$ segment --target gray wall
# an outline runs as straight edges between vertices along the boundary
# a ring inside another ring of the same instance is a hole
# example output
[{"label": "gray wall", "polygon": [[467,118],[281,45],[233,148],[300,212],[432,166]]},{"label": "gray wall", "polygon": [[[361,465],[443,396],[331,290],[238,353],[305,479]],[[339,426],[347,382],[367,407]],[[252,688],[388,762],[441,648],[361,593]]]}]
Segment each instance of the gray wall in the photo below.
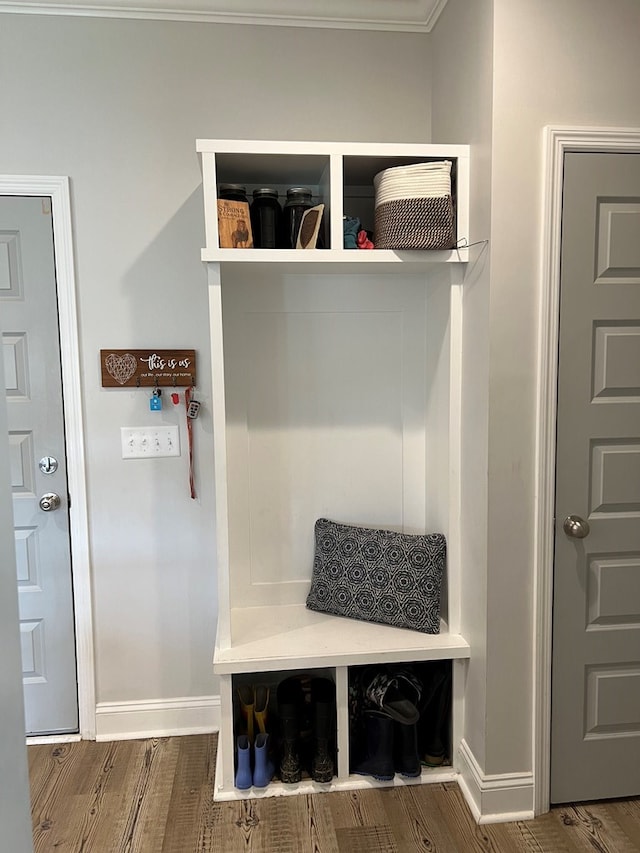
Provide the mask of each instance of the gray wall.
[{"label": "gray wall", "polygon": [[465,321],[464,386],[466,396],[463,444],[465,477],[472,470],[463,494],[463,527],[469,535],[465,557],[465,627],[473,646],[467,684],[465,736],[485,774],[528,771],[532,769],[533,695],[533,536],[538,314],[540,276],[543,127],[549,124],[588,126],[640,126],[640,101],[636,93],[640,70],[640,4],[635,0],[540,0],[479,0],[471,5],[463,0],[450,0],[433,34],[433,91],[432,120],[434,141],[470,141],[473,153],[474,239],[490,239],[490,274],[487,260],[471,264],[465,286]]},{"label": "gray wall", "polygon": [[542,135],[545,124],[561,124],[587,126],[640,126],[640,101],[637,84],[640,77],[640,4],[635,0],[538,0],[494,0],[495,22],[490,338],[488,560],[487,716],[486,773],[530,768],[529,736],[531,725],[532,679],[531,675],[533,600],[534,432],[536,411],[537,323],[540,275],[542,159]]},{"label": "gray wall", "polygon": [[491,165],[493,74],[493,0],[449,0],[432,35],[433,68],[432,127],[433,142],[469,143],[471,154],[471,243],[480,243],[472,248],[464,285],[463,321],[464,325],[463,374],[461,526],[464,533],[462,547],[462,623],[471,648],[466,689],[464,736],[480,765],[485,765],[485,745],[487,648],[487,477],[489,348],[490,251],[486,243],[491,237]]},{"label": "gray wall", "polygon": [[21,676],[16,567],[13,550],[10,546],[13,541],[13,512],[9,482],[9,451],[7,435],[6,398],[3,393],[0,397],[0,541],[2,545],[2,556],[0,560],[0,686],[0,805],[0,834],[2,838],[2,849],[16,853],[27,853],[32,850],[31,822],[29,811],[29,792],[25,738],[25,727]]},{"label": "gray wall", "polygon": [[[97,694],[99,702],[213,695],[218,690],[211,671],[216,619],[215,543],[206,278],[199,257],[204,238],[200,172],[194,144],[197,137],[379,141],[428,141],[430,136],[430,55],[425,36],[404,34],[2,14],[0,21],[0,172],[12,174],[63,174],[71,177],[86,442],[91,562],[95,608]],[[149,414],[147,392],[100,389],[99,352],[100,348],[196,348],[199,356],[199,394],[204,407],[195,427],[197,502],[188,496],[187,458],[134,462],[121,460],[119,427],[164,422],[184,424],[166,397],[162,416]]]}]

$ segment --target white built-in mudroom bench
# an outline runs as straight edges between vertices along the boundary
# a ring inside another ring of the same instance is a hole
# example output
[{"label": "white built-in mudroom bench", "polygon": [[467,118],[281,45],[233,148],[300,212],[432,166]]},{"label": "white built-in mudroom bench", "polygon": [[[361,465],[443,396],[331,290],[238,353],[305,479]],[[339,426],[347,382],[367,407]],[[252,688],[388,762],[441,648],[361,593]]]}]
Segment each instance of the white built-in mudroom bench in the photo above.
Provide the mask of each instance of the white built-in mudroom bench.
[{"label": "white built-in mudroom bench", "polygon": [[[437,782],[456,779],[456,755],[462,732],[464,679],[470,651],[460,616],[460,478],[462,296],[469,230],[469,149],[463,145],[381,144],[197,140],[202,169],[206,235],[202,256],[208,272],[211,343],[219,616],[213,668],[220,680],[221,718],[215,788],[216,799],[331,791],[369,786]],[[446,535],[447,555],[439,633],[432,634],[312,611],[306,607],[314,556],[314,522],[322,517],[353,525],[418,534],[437,532]],[[433,661],[451,661],[450,739],[447,762],[410,779],[398,775],[386,782],[350,772],[350,684],[366,665],[413,664]],[[294,785],[275,779],[262,789],[238,790],[234,783],[237,739],[242,718],[239,696],[259,686],[269,701],[268,713],[275,723],[277,684],[295,674],[330,680],[335,686],[335,772],[331,782],[315,782],[305,773]],[[358,217],[365,229],[373,227],[374,175],[392,166],[451,160],[457,248],[438,250],[344,249],[343,216]],[[256,187],[275,187],[282,198],[293,184],[311,188],[315,202],[323,203],[324,249],[220,249],[217,202],[220,183],[244,184],[249,198]]]}]

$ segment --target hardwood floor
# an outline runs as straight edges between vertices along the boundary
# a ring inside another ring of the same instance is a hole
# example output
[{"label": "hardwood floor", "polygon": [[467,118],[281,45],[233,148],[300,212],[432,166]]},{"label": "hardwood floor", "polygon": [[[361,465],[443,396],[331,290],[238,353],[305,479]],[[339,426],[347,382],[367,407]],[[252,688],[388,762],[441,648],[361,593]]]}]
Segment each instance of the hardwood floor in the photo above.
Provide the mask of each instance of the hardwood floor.
[{"label": "hardwood floor", "polygon": [[533,821],[477,827],[455,783],[219,803],[212,802],[216,735],[104,743],[87,742],[29,747],[35,853],[293,853],[517,853],[638,853],[640,849],[640,799],[560,807]]}]

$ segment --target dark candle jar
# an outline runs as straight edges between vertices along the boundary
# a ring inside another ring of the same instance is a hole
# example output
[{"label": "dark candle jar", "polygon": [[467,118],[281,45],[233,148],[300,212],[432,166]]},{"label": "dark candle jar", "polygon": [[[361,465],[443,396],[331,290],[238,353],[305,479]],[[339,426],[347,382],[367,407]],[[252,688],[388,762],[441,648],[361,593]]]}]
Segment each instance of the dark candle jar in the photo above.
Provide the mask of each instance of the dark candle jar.
[{"label": "dark candle jar", "polygon": [[244,185],[228,183],[219,184],[219,199],[231,200],[248,203],[246,192],[246,188]]},{"label": "dark candle jar", "polygon": [[296,248],[297,239],[302,219],[304,212],[313,206],[312,197],[312,191],[305,187],[291,187],[287,192],[287,199],[284,208],[284,230],[285,248]]},{"label": "dark candle jar", "polygon": [[272,249],[279,248],[281,244],[282,224],[282,209],[278,200],[278,191],[267,187],[254,190],[250,211],[253,235],[254,248]]}]

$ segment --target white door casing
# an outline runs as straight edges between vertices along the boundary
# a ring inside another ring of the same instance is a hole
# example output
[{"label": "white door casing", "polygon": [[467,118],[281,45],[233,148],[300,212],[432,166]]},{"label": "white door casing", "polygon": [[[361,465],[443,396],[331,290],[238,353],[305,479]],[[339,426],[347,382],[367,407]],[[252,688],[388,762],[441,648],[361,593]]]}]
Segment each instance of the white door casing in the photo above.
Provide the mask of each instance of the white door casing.
[{"label": "white door casing", "polygon": [[60,338],[60,352],[64,393],[63,406],[65,422],[68,487],[72,502],[69,515],[73,571],[72,579],[75,608],[75,625],[80,737],[87,739],[95,739],[95,697],[94,652],[84,451],[84,444],[78,339],[69,183],[68,178],[56,176],[0,176],[0,195],[25,196],[46,196],[51,197]]},{"label": "white door casing", "polygon": [[536,493],[534,575],[534,656],[533,679],[534,701],[533,756],[535,813],[540,814],[548,811],[550,802],[552,603],[553,589],[556,438],[560,278],[560,263],[564,158],[567,152],[640,152],[640,128],[577,128],[549,127],[544,129],[544,183],[542,269],[539,312],[538,402],[536,424]]}]

